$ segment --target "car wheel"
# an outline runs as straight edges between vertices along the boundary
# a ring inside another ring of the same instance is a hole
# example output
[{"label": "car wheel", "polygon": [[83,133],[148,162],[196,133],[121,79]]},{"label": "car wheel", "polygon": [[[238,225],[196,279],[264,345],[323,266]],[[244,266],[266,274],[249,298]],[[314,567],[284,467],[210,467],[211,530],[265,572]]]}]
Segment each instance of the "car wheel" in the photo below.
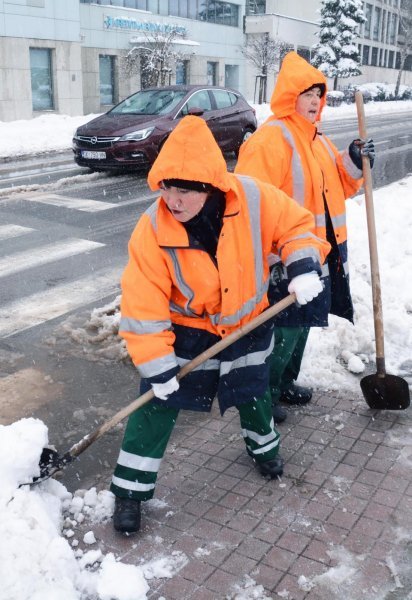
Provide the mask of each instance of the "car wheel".
[{"label": "car wheel", "polygon": [[254,130],[250,128],[246,128],[243,134],[242,140],[240,145],[239,146],[235,151],[235,154],[237,158],[239,154],[240,147],[254,132]]}]

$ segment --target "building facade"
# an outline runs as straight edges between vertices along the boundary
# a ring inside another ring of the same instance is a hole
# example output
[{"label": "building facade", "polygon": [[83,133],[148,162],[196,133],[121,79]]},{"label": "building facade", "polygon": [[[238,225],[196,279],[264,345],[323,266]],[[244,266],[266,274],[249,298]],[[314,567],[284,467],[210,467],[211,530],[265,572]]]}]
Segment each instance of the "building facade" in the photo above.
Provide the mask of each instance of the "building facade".
[{"label": "building facade", "polygon": [[[0,121],[31,118],[46,111],[74,115],[104,112],[119,101],[150,83],[145,66],[149,57],[141,49],[161,45],[172,32],[171,48],[178,56],[172,65],[160,66],[164,82],[225,85],[239,90],[251,101],[255,100],[258,71],[243,56],[241,49],[249,37],[264,33],[310,60],[311,50],[317,39],[320,0],[232,0],[228,2],[217,0],[0,0]],[[341,87],[354,83],[372,82],[395,83],[400,59],[398,42],[400,0],[370,0],[363,2],[366,21],[360,32],[359,45],[362,62],[362,76],[340,81]],[[412,86],[412,61],[408,60],[401,82]],[[126,57],[133,50],[138,56],[134,70],[127,69]],[[267,87],[269,94],[275,82],[276,72],[268,76]]]},{"label": "building facade", "polygon": [[214,0],[92,0],[0,0],[0,121],[31,118],[45,111],[74,115],[104,112],[119,101],[145,85],[144,70],[137,65],[136,73],[125,72],[124,58],[132,48],[160,44],[171,30],[180,33],[171,44],[179,55],[179,59],[168,72],[167,83],[204,83],[229,86],[246,92],[244,60],[239,48],[244,44],[243,22],[244,16],[244,0],[225,2]]},{"label": "building facade", "polygon": [[[366,21],[360,30],[358,42],[361,60],[361,75],[339,80],[339,90],[351,84],[360,84],[368,82],[396,83],[400,63],[399,40],[399,13],[401,9],[401,0],[369,0],[362,3]],[[288,47],[295,50],[306,59],[310,60],[313,46],[317,41],[316,33],[319,29],[319,11],[321,4],[320,0],[305,0],[290,2],[290,0],[247,0],[245,10],[245,34],[252,35],[267,33],[272,39],[284,41]],[[259,74],[249,66],[247,78],[248,85],[246,96],[253,99],[255,86],[254,81]],[[401,83],[412,86],[412,56],[409,56],[402,77]],[[268,90],[273,89],[277,72],[272,72],[268,78]],[[329,88],[333,88],[333,81],[329,79]]]}]

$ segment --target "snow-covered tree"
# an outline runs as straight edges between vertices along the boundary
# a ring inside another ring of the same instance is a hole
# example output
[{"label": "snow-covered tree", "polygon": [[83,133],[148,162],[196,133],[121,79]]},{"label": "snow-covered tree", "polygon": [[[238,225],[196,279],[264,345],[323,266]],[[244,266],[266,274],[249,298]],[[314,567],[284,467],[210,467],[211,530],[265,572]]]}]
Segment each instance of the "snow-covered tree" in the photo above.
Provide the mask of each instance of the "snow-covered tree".
[{"label": "snow-covered tree", "polygon": [[320,29],[318,33],[319,41],[313,48],[314,52],[312,60],[312,64],[321,70],[326,76],[334,79],[334,91],[337,87],[338,79],[361,74],[360,67],[360,59],[357,41],[359,34],[359,27],[365,20],[361,0],[322,0],[320,12]]},{"label": "snow-covered tree", "polygon": [[126,75],[136,74],[140,71],[141,76],[142,88],[163,86],[169,84],[173,70],[177,62],[184,59],[184,53],[176,49],[176,41],[184,39],[186,35],[181,30],[171,27],[147,32],[143,32],[143,40],[136,43],[127,53],[123,60],[123,67]]},{"label": "snow-covered tree", "polygon": [[278,70],[281,55],[290,48],[287,44],[279,39],[275,40],[269,37],[269,33],[249,35],[246,44],[240,48],[242,54],[256,69],[259,82],[258,104],[266,103],[267,81],[267,75]]},{"label": "snow-covered tree", "polygon": [[400,64],[394,95],[398,98],[402,73],[403,73],[408,56],[412,55],[412,0],[403,0],[399,12],[399,33],[398,44],[400,47]]}]

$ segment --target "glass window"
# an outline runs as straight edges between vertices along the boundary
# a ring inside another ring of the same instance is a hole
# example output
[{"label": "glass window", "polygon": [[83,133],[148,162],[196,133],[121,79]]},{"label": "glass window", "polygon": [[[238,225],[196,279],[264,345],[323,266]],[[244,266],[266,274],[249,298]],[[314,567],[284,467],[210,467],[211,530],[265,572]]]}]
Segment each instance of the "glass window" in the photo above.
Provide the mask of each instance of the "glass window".
[{"label": "glass window", "polygon": [[219,24],[223,24],[238,27],[239,25],[239,6],[228,2],[223,2],[216,0],[199,0],[199,9],[197,17],[200,20],[206,21]]},{"label": "glass window", "polygon": [[375,40],[379,40],[379,34],[381,22],[381,8],[375,6],[374,22],[373,27],[373,39]]},{"label": "glass window", "polygon": [[393,68],[394,56],[394,51],[389,51],[389,57],[388,66],[389,68]]},{"label": "glass window", "polygon": [[32,106],[33,110],[49,110],[54,109],[53,84],[52,77],[52,50],[40,48],[30,48],[30,61],[31,79],[32,101]]},{"label": "glass window", "polygon": [[174,16],[179,16],[179,1],[177,0],[169,0],[169,15]]},{"label": "glass window", "polygon": [[369,56],[370,46],[366,45],[363,46],[362,57],[362,65],[368,65],[369,63]]},{"label": "glass window", "polygon": [[187,84],[188,82],[188,62],[190,61],[178,61],[176,64],[176,84],[179,85]]},{"label": "glass window", "polygon": [[220,109],[226,108],[232,106],[232,103],[231,98],[228,92],[224,90],[213,90],[212,93],[214,97],[216,104],[217,108]]},{"label": "glass window", "polygon": [[100,89],[100,105],[110,105],[115,103],[114,82],[114,56],[104,55],[99,55],[99,67]]},{"label": "glass window", "polygon": [[210,85],[216,85],[217,83],[217,63],[215,62],[207,62],[207,84]]},{"label": "glass window", "polygon": [[378,60],[378,48],[374,47],[372,47],[371,65],[376,66],[377,66]]},{"label": "glass window", "polygon": [[169,112],[182,100],[186,93],[185,91],[177,90],[162,90],[146,90],[140,91],[126,99],[115,107],[111,112],[114,114],[143,114],[147,115],[158,114],[165,114]]},{"label": "glass window", "polygon": [[237,89],[239,85],[239,69],[238,65],[232,65],[226,64],[225,67],[225,86],[235,89]]},{"label": "glass window", "polygon": [[194,93],[189,99],[182,109],[182,114],[187,115],[190,109],[200,109],[204,111],[211,111],[212,107],[208,91],[206,90],[201,90],[201,91]]},{"label": "glass window", "polygon": [[265,14],[266,12],[266,1],[264,0],[247,0],[246,7],[246,15]]},{"label": "glass window", "polygon": [[372,5],[368,3],[366,3],[365,10],[365,15],[366,21],[364,25],[364,37],[366,38],[370,38],[371,34],[371,30],[372,10]]},{"label": "glass window", "polygon": [[390,35],[389,42],[391,44],[395,44],[396,39],[397,23],[397,16],[394,12],[393,14],[392,12],[391,17]]}]

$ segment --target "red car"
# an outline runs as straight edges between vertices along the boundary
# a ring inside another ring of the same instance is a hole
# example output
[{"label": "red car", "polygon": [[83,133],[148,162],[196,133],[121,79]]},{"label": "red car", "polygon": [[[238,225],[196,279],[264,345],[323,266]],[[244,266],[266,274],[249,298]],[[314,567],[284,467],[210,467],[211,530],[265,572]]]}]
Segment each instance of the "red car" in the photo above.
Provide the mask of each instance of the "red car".
[{"label": "red car", "polygon": [[106,113],[79,127],[73,138],[74,159],[78,165],[87,167],[95,171],[127,169],[143,169],[149,167],[154,162],[164,142],[182,117],[189,114],[202,116],[206,121],[222,151],[237,153],[242,142],[254,132],[257,126],[255,112],[240,93],[232,89],[203,85],[178,85],[165,87],[144,89],[128,97]]}]

